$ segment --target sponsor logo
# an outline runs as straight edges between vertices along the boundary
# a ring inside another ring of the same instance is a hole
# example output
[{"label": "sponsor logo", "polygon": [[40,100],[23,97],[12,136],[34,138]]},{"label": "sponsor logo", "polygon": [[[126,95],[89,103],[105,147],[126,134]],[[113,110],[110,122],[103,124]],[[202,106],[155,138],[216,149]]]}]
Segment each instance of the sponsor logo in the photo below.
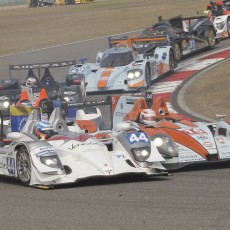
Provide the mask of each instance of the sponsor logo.
[{"label": "sponsor logo", "polygon": [[204,146],[208,147],[208,148],[213,146],[214,145],[210,142],[204,142]]},{"label": "sponsor logo", "polygon": [[7,169],[9,173],[9,174],[14,175],[15,175],[15,159],[13,158],[6,158],[7,162]]},{"label": "sponsor logo", "polygon": [[36,156],[38,157],[45,156],[49,156],[56,155],[56,153],[53,147],[49,146],[43,146],[45,147],[40,147],[35,150]]},{"label": "sponsor logo", "polygon": [[115,116],[118,117],[123,117],[127,115],[127,113],[123,112],[115,112]]},{"label": "sponsor logo", "polygon": [[193,129],[180,130],[183,132],[189,135],[196,135],[203,134],[207,135],[207,134],[204,130],[200,129],[195,129],[191,128]]},{"label": "sponsor logo", "polygon": [[206,136],[200,135],[202,136],[197,136],[197,139],[203,141],[208,139],[208,137]]},{"label": "sponsor logo", "polygon": [[135,104],[135,103],[137,99],[130,98],[126,98],[126,104]]}]

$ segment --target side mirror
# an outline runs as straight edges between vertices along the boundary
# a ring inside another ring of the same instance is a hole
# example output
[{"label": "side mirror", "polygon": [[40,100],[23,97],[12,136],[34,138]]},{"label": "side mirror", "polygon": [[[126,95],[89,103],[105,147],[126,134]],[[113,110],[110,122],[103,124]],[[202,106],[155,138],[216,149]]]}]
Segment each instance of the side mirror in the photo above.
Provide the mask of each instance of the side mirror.
[{"label": "side mirror", "polygon": [[122,123],[118,123],[116,127],[116,130],[119,131],[128,131],[132,129],[131,124],[126,122],[120,122]]}]

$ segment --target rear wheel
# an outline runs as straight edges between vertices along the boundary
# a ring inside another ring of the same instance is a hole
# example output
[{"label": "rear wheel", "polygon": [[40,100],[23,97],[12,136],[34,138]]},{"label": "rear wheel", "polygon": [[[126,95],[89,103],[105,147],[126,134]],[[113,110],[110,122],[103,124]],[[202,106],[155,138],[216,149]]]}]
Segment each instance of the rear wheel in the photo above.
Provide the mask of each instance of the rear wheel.
[{"label": "rear wheel", "polygon": [[83,78],[80,85],[80,100],[81,102],[85,102],[86,100],[86,91],[85,78]]},{"label": "rear wheel", "polygon": [[149,65],[147,64],[145,68],[145,76],[147,87],[148,89],[150,87],[151,83],[151,74]]},{"label": "rear wheel", "polygon": [[170,68],[169,72],[172,72],[170,73],[174,72],[175,68],[175,62],[176,64],[175,57],[175,56],[172,50],[170,50],[169,57],[169,68]]},{"label": "rear wheel", "polygon": [[213,28],[209,28],[207,32],[207,40],[209,48],[213,49],[216,43],[215,38],[215,33]]},{"label": "rear wheel", "polygon": [[181,49],[179,44],[177,43],[176,42],[173,46],[174,49],[175,59],[178,63],[179,62],[181,58]]},{"label": "rear wheel", "polygon": [[230,37],[230,18],[228,18],[227,21],[226,25],[227,27],[228,36]]},{"label": "rear wheel", "polygon": [[29,154],[27,149],[23,146],[18,150],[16,158],[16,165],[17,173],[18,177],[22,184],[27,185],[29,185],[31,178],[31,163]]}]

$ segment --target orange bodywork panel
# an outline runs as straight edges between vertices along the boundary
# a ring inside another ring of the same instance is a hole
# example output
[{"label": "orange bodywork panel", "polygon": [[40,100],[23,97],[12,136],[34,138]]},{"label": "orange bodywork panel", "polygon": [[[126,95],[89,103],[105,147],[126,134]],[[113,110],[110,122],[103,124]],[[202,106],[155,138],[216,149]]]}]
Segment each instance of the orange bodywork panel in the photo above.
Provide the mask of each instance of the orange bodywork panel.
[{"label": "orange bodywork panel", "polygon": [[109,68],[102,72],[102,73],[98,82],[98,88],[103,88],[107,86],[107,83],[110,76],[113,71],[114,68],[110,67]]},{"label": "orange bodywork panel", "polygon": [[188,120],[180,120],[179,122],[182,124],[192,127],[198,127],[196,124]]},{"label": "orange bodywork panel", "polygon": [[155,43],[164,41],[168,41],[168,40],[167,36],[163,35],[161,35],[161,36],[149,38],[143,37],[136,37],[136,36],[126,39],[115,39],[109,42],[112,44],[116,46],[121,46],[126,47],[133,48],[135,43],[148,43],[152,42],[152,43],[156,42]]},{"label": "orange bodywork panel", "polygon": [[139,118],[139,116],[142,110],[147,109],[148,107],[146,102],[144,98],[139,98],[135,103],[135,104],[132,110],[125,116],[123,120],[126,121],[133,121],[137,122]]},{"label": "orange bodywork panel", "polygon": [[88,130],[88,133],[94,133],[96,132],[98,128],[96,123],[94,121],[88,120],[77,120],[76,122],[80,127],[80,128],[84,130]]},{"label": "orange bodywork panel", "polygon": [[180,129],[180,126],[170,121],[164,120],[162,120],[158,122],[157,125],[159,127],[165,127],[173,129]]},{"label": "orange bodywork panel", "polygon": [[162,118],[168,119],[181,120],[181,117],[178,115],[173,113],[169,113],[169,111],[167,107],[166,100],[166,99],[161,97],[157,97],[154,101],[153,105],[152,105],[151,109],[155,111],[156,115],[156,118],[159,119],[164,119]]},{"label": "orange bodywork panel", "polygon": [[171,129],[162,127],[161,129],[167,133],[168,135],[172,137],[174,141],[187,147],[191,149],[206,159],[207,159],[206,156],[208,155],[208,151],[198,142],[190,136],[180,131],[175,129]]}]

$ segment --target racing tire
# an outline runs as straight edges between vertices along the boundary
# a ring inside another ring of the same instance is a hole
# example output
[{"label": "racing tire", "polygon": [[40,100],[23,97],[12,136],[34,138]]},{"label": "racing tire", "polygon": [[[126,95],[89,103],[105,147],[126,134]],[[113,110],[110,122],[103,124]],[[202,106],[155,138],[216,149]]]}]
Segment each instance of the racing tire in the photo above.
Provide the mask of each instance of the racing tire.
[{"label": "racing tire", "polygon": [[230,38],[230,18],[228,18],[226,24],[228,35]]},{"label": "racing tire", "polygon": [[176,42],[173,46],[174,52],[174,54],[176,62],[179,62],[181,58],[182,54],[180,45],[177,43]]},{"label": "racing tire", "polygon": [[211,50],[212,49],[214,48],[216,43],[215,36],[215,32],[213,28],[209,28],[207,32],[207,36],[206,34],[207,38],[208,46]]},{"label": "racing tire", "polygon": [[80,89],[80,101],[84,103],[86,102],[86,89],[85,78],[83,78],[82,82],[81,80]]},{"label": "racing tire", "polygon": [[22,184],[28,186],[30,182],[31,178],[31,163],[29,154],[27,149],[25,148],[27,147],[21,146],[17,152],[16,159],[16,166],[17,174],[18,178]]},{"label": "racing tire", "polygon": [[151,84],[151,74],[149,65],[147,64],[145,68],[145,74],[146,86],[147,84],[146,88],[149,88]]},{"label": "racing tire", "polygon": [[174,54],[172,50],[170,50],[169,57],[169,72],[172,73],[174,72],[176,65],[175,55]]}]

